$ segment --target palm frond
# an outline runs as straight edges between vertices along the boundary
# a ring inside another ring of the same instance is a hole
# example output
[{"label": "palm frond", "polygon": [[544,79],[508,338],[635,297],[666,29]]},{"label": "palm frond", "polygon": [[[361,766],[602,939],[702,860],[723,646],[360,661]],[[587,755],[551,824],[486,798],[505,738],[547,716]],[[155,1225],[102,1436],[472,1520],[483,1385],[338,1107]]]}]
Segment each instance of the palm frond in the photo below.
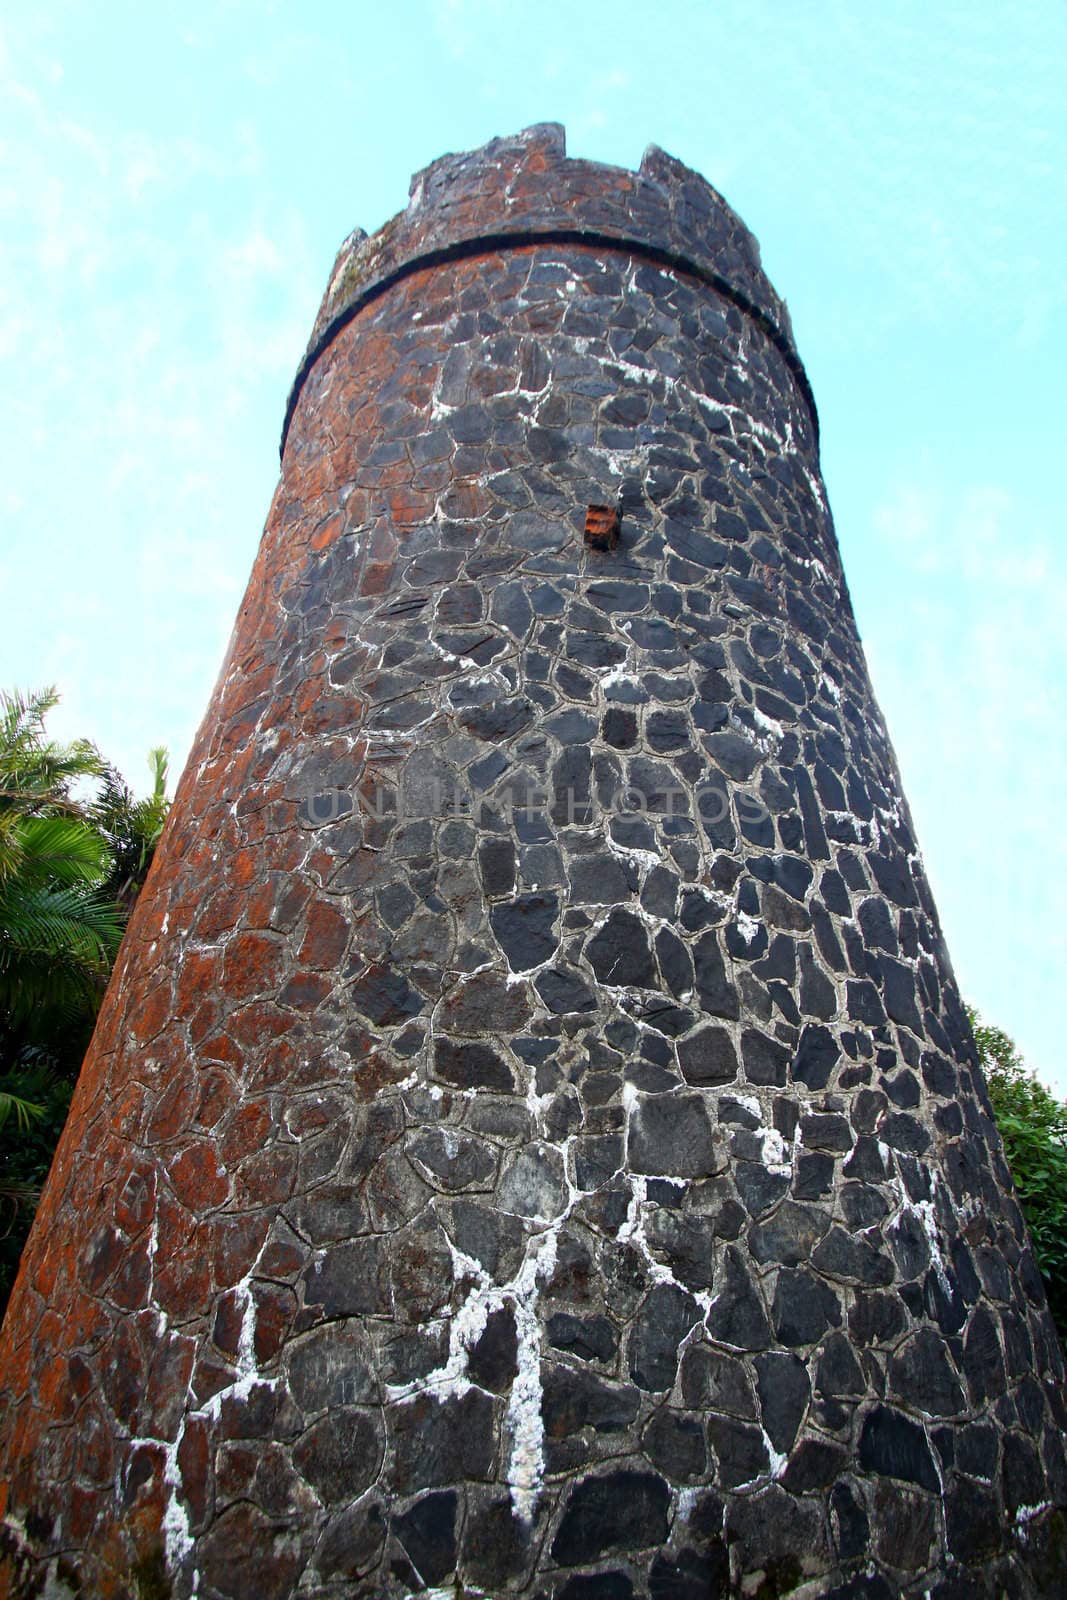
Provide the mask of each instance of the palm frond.
[{"label": "palm frond", "polygon": [[169,770],[169,751],[164,745],[150,748],[148,755],[148,765],[153,777],[153,789],[150,802],[157,810],[166,802],[166,789]]},{"label": "palm frond", "polygon": [[52,687],[28,694],[0,692],[0,809],[15,809],[31,814],[53,808],[79,815],[82,808],[69,796],[69,785],[79,778],[99,776],[104,765],[98,751],[88,740],[76,740],[66,745],[47,738],[44,727],[45,716],[58,702],[58,693]]},{"label": "palm frond", "polygon": [[18,875],[26,885],[53,884],[60,886],[80,884],[92,886],[100,883],[110,870],[111,860],[106,842],[95,828],[74,818],[57,816],[22,817],[13,837],[19,852]]},{"label": "palm frond", "polygon": [[6,1091],[0,1091],[0,1129],[6,1124],[10,1116],[14,1115],[18,1129],[26,1131],[32,1122],[41,1119],[45,1113],[45,1107],[35,1102],[30,1101]]},{"label": "palm frond", "polygon": [[69,956],[79,964],[106,970],[121,941],[122,918],[116,907],[75,886],[58,888],[20,887],[21,892],[12,895],[9,887],[0,891],[0,969],[11,953],[57,957]]},{"label": "palm frond", "polygon": [[0,1012],[6,1012],[14,1024],[21,1024],[33,1016],[53,1015],[72,1019],[95,1011],[123,934],[122,916],[117,907],[78,887],[24,889],[14,896],[10,884],[0,887]]}]

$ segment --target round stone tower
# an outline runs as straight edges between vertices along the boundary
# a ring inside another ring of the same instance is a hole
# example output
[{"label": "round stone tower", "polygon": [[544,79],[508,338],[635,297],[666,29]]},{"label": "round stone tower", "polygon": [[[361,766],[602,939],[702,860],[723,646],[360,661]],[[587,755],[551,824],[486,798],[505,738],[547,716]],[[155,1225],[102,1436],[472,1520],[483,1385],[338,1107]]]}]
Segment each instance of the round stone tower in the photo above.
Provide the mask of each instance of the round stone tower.
[{"label": "round stone tower", "polygon": [[227,659],[111,984],[4,1330],[2,1594],[235,1599],[530,1596],[532,1600],[714,1600],[714,1596],[1027,1597],[1063,1593],[1063,1362],[996,1136],[885,731],[871,693],[819,472],[815,409],[783,306],[761,272],[756,241],[705,181],[653,148],[637,174],[565,158],[562,130],[548,125],[436,163],[415,179],[405,213],[343,247],[288,410],[281,482]]}]

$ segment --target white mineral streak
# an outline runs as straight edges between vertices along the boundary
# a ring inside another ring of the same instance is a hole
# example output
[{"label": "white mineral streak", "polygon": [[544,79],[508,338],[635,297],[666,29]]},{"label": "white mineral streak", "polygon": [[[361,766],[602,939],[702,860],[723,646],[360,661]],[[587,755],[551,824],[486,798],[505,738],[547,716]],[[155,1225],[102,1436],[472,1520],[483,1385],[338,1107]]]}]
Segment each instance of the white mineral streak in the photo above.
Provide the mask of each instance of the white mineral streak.
[{"label": "white mineral streak", "polygon": [[506,1419],[512,1443],[507,1472],[507,1479],[515,1512],[527,1523],[532,1522],[544,1475],[542,1392],[540,1372],[540,1327],[537,1311],[537,1283],[549,1277],[555,1266],[557,1238],[562,1218],[544,1233],[528,1253],[514,1285],[514,1304],[517,1333],[517,1375],[511,1387]]},{"label": "white mineral streak", "polygon": [[[457,1600],[458,1591],[454,1586],[446,1587],[436,1587],[429,1589],[419,1589],[416,1594],[410,1591],[404,1600]],[[462,1593],[466,1600],[491,1600],[485,1591],[465,1585]]]},{"label": "white mineral streak", "polygon": [[763,713],[757,707],[752,707],[751,712],[758,729],[772,740],[781,740],[784,735],[784,730],[781,724]]},{"label": "white mineral streak", "polygon": [[[173,1571],[179,1570],[181,1561],[193,1550],[193,1541],[188,1513],[179,1496],[181,1484],[178,1457],[179,1444],[184,1432],[185,1423],[184,1418],[177,1441],[163,1445],[164,1461],[163,1483],[169,1492],[161,1524],[168,1570]],[[199,1590],[199,1571],[193,1571],[191,1595],[195,1596]]]},{"label": "white mineral streak", "polygon": [[899,801],[895,797],[889,807],[876,806],[877,813],[885,824],[891,828],[900,828],[902,820]]},{"label": "white mineral streak", "polygon": [[[899,1203],[899,1209],[894,1223],[898,1223],[903,1216],[908,1215],[917,1220],[922,1228],[929,1247],[932,1265],[945,1294],[950,1296],[952,1292],[951,1282],[944,1257],[940,1233],[937,1225],[934,1198],[917,1201],[909,1200],[901,1178],[894,1174],[892,1181]],[[936,1170],[929,1169],[932,1190],[935,1197],[940,1186],[940,1178]]]},{"label": "white mineral streak", "polygon": [[764,1444],[770,1463],[772,1477],[776,1479],[780,1477],[787,1467],[789,1460],[789,1452],[778,1452],[774,1447],[765,1429],[761,1428],[763,1434]]},{"label": "white mineral streak", "polygon": [[[623,1167],[618,1174],[628,1185],[630,1192],[627,1214],[616,1233],[617,1242],[632,1245],[640,1254],[653,1282],[673,1285],[695,1300],[706,1315],[712,1303],[709,1291],[692,1289],[678,1280],[666,1265],[652,1253],[645,1231],[645,1209],[648,1204],[646,1177],[630,1171],[628,1154],[630,1118],[638,1099],[637,1091],[631,1083],[625,1083],[622,1096],[625,1115],[625,1134],[626,1154]],[[688,1183],[686,1179],[671,1175],[657,1176],[656,1181],[669,1183],[674,1187],[684,1189]]]},{"label": "white mineral streak", "polygon": [[621,685],[636,687],[639,683],[639,679],[632,674],[627,672],[621,664],[613,668],[600,679],[601,686],[605,687]]},{"label": "white mineral streak", "polygon": [[760,923],[749,914],[743,911],[738,911],[736,918],[736,927],[747,945],[751,945],[757,937],[760,929]]},{"label": "white mineral streak", "polygon": [[218,1418],[224,1400],[245,1401],[256,1385],[263,1383],[273,1387],[278,1380],[262,1380],[257,1367],[254,1346],[256,1317],[254,1302],[251,1295],[251,1271],[234,1289],[234,1293],[242,1307],[242,1319],[236,1356],[237,1378],[207,1401],[200,1414]]},{"label": "white mineral streak", "polygon": [[[174,1441],[140,1439],[130,1440],[130,1450],[141,1444],[149,1444],[162,1450],[164,1461],[163,1482],[168,1493],[161,1525],[168,1568],[176,1571],[193,1549],[194,1545],[188,1511],[179,1497],[180,1473],[178,1454],[184,1435],[188,1413],[184,1412]],[[158,1329],[158,1337],[161,1343],[169,1337],[169,1319],[156,1303],[154,1278],[158,1245],[158,1210],[154,1209],[149,1235],[148,1252],[150,1267],[149,1304],[154,1306]],[[195,1597],[199,1588],[199,1573],[194,1573],[191,1594]]]},{"label": "white mineral streak", "polygon": [[472,1387],[467,1376],[469,1349],[483,1333],[490,1313],[503,1303],[506,1290],[493,1285],[491,1278],[480,1263],[460,1250],[448,1239],[454,1282],[469,1278],[474,1283],[464,1302],[451,1318],[449,1330],[449,1352],[444,1364],[423,1377],[405,1384],[384,1386],[391,1401],[401,1402],[425,1391],[432,1391],[439,1399],[460,1398]]},{"label": "white mineral streak", "polygon": [[700,407],[716,417],[725,416],[730,423],[731,433],[735,431],[734,426],[735,408],[728,406],[693,388],[678,380],[674,380],[668,377],[666,380],[670,388],[675,388],[678,394],[690,400]]},{"label": "white mineral streak", "polygon": [[758,1131],[761,1142],[761,1161],[768,1171],[776,1175],[787,1176],[792,1173],[792,1165],[783,1136],[777,1129],[764,1126]]},{"label": "white mineral streak", "polygon": [[662,856],[654,852],[636,847],[622,846],[615,841],[610,834],[605,834],[603,841],[611,855],[632,865],[650,870],[662,864]]},{"label": "white mineral streak", "polygon": [[689,1518],[702,1492],[701,1487],[685,1487],[677,1489],[675,1501],[677,1518],[683,1523],[688,1523]]},{"label": "white mineral streak", "polygon": [[[210,1416],[217,1421],[224,1400],[244,1401],[256,1385],[274,1388],[278,1380],[261,1378],[257,1368],[254,1345],[256,1317],[251,1287],[252,1275],[250,1271],[233,1290],[243,1309],[236,1358],[237,1377],[198,1409],[190,1406],[191,1388],[187,1388],[185,1407],[174,1440],[136,1439],[130,1441],[130,1448],[146,1443],[162,1452],[164,1459],[163,1481],[168,1493],[161,1525],[168,1568],[175,1571],[195,1548],[187,1510],[180,1498],[181,1482],[179,1455],[189,1421]],[[149,1293],[150,1303],[154,1301],[154,1276],[158,1231],[157,1219],[153,1218],[148,1254],[152,1265],[152,1283]],[[155,1311],[160,1341],[169,1335],[168,1317],[157,1306]],[[199,1591],[199,1572],[193,1571],[190,1594],[195,1597]]]},{"label": "white mineral streak", "polygon": [[[497,1286],[481,1264],[448,1241],[454,1281],[467,1280],[473,1285],[450,1323],[448,1356],[442,1366],[409,1384],[385,1386],[391,1402],[402,1402],[427,1390],[440,1399],[463,1397],[472,1386],[469,1374],[469,1352],[481,1336],[492,1313],[510,1305],[515,1321],[517,1340],[517,1374],[511,1388],[505,1421],[510,1447],[506,1476],[515,1512],[527,1523],[532,1521],[542,1489],[545,1469],[541,1374],[541,1331],[537,1308],[540,1286],[555,1269],[559,1232],[582,1194],[570,1180],[568,1159],[571,1137],[555,1148],[562,1157],[569,1196],[562,1214],[530,1238],[521,1268],[509,1282]],[[542,1099],[536,1095],[532,1082],[525,1101],[536,1116],[543,1111]]]},{"label": "white mineral streak", "polygon": [[1032,1505],[1019,1506],[1015,1518],[1016,1526],[1022,1530],[1025,1538],[1026,1525],[1036,1517],[1051,1508],[1051,1501],[1045,1501]]}]

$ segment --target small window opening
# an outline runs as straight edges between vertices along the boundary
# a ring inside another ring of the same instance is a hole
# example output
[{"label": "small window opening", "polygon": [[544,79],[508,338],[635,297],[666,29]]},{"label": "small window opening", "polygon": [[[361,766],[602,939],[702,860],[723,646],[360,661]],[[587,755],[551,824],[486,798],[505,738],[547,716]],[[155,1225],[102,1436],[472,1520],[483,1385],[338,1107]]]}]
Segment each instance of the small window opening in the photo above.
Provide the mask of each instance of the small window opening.
[{"label": "small window opening", "polygon": [[587,507],[585,527],[585,544],[591,549],[603,552],[613,551],[618,544],[620,532],[620,519],[618,507],[604,504],[592,504]]}]

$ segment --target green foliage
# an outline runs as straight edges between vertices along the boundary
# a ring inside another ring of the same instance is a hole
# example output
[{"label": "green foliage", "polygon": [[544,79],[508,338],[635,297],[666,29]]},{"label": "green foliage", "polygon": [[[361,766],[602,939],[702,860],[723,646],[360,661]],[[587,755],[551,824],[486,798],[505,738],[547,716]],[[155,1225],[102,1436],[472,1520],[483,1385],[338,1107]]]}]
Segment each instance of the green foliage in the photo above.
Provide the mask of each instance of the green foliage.
[{"label": "green foliage", "polygon": [[1067,1335],[1067,1102],[1061,1102],[1027,1070],[1014,1042],[1002,1030],[982,1022],[974,1011],[968,1009],[996,1120],[1049,1296],[1050,1307],[1062,1334]]},{"label": "green foliage", "polygon": [[91,809],[91,818],[111,852],[112,866],[104,891],[122,906],[129,908],[143,884],[157,843],[163,830],[170,804],[166,794],[169,760],[166,748],[156,747],[149,751],[148,762],[153,781],[152,792],[141,800],[136,799],[119,773],[111,766],[104,766],[100,792]]},{"label": "green foliage", "polygon": [[[30,695],[0,693],[0,1307],[9,1292],[23,1243],[66,1116],[71,1092],[130,910],[145,878],[170,805],[166,796],[167,752],[159,748],[149,753],[154,788],[140,801],[87,740],[63,745],[47,737],[45,719],[58,701],[53,689]],[[79,799],[84,786],[95,786],[95,798]]]},{"label": "green foliage", "polygon": [[28,1048],[10,1070],[0,1077],[0,1098],[20,1104],[28,1115],[21,1120],[15,1110],[0,1123],[0,1307],[6,1304],[41,1190],[67,1116],[73,1086],[42,1053]]},{"label": "green foliage", "polygon": [[45,715],[58,703],[54,689],[32,695],[0,694],[0,1016],[6,1026],[39,1043],[55,1026],[93,1016],[121,938],[121,917],[104,890],[111,863],[107,842],[71,792],[77,781],[99,777],[104,769],[99,755],[86,740],[63,746],[46,736]]}]

